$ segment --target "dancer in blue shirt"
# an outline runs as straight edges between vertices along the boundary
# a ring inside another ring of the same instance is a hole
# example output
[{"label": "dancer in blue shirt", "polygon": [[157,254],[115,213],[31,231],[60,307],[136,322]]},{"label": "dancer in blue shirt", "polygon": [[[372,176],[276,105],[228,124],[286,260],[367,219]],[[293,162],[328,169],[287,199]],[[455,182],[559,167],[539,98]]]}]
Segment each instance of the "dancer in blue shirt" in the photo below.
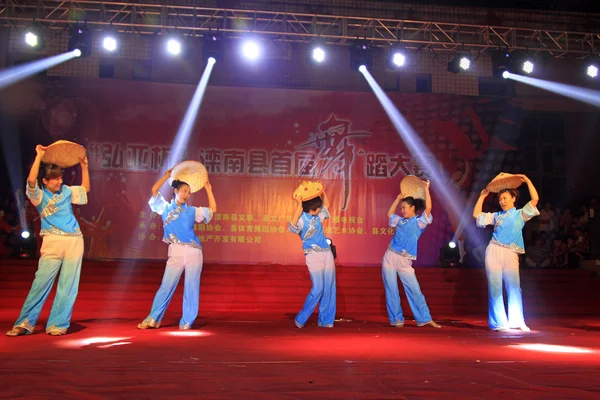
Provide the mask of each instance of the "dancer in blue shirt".
[{"label": "dancer in blue shirt", "polygon": [[35,148],[37,154],[28,176],[26,194],[32,204],[40,214],[41,222],[41,230],[39,234],[43,237],[38,268],[31,289],[23,306],[21,313],[12,330],[6,332],[7,336],[18,336],[32,333],[44,303],[50,292],[57,274],[61,270],[55,298],[46,327],[46,333],[53,336],[64,335],[69,327],[74,304],[77,296],[84,248],[84,242],[79,225],[73,213],[72,204],[80,205],[87,204],[87,194],[90,190],[90,182],[87,157],[81,158],[82,186],[68,186],[63,184],[63,170],[55,164],[43,164],[41,160],[45,154],[47,147],[39,145]]},{"label": "dancer in blue shirt", "polygon": [[[474,209],[473,216],[477,222],[477,226],[483,228],[488,225],[494,225],[494,232],[491,240],[486,250],[485,261],[486,273],[488,281],[489,313],[489,327],[495,331],[505,331],[509,329],[520,329],[524,331],[530,331],[524,320],[522,300],[522,292],[520,287],[519,266],[519,254],[525,254],[522,230],[526,222],[540,213],[536,207],[539,199],[537,191],[531,181],[524,175],[515,175],[528,185],[531,200],[521,209],[516,209],[517,191],[513,189],[503,189],[498,194],[498,201],[502,211],[491,213],[482,212],[483,202],[489,193],[487,189],[483,189]],[[508,319],[504,306],[502,286],[504,280],[508,297]]]},{"label": "dancer in blue shirt", "polygon": [[[431,326],[437,328],[442,327],[433,321],[424,296],[421,291],[412,263],[417,257],[417,247],[418,239],[433,219],[431,214],[432,204],[429,189],[429,181],[425,185],[426,197],[425,201],[411,197],[404,198],[400,193],[388,211],[389,226],[395,229],[394,236],[382,260],[382,274],[386,297],[386,303],[390,324],[398,328],[404,326],[404,317],[401,307],[398,286],[398,276],[403,284],[410,307],[418,326]],[[401,203],[401,216],[395,214],[397,207]],[[423,213],[418,217],[416,213],[424,209]]]},{"label": "dancer in blue shirt", "polygon": [[194,231],[194,223],[201,223],[208,224],[217,210],[217,206],[210,183],[206,182],[205,187],[210,207],[194,207],[186,204],[191,194],[190,186],[185,182],[174,180],[171,185],[174,191],[174,197],[170,203],[165,200],[158,190],[171,176],[171,168],[164,175],[152,188],[152,196],[149,202],[151,210],[160,215],[163,221],[163,241],[169,244],[167,264],[161,285],[155,296],[151,311],[148,317],[138,325],[138,329],[159,328],[164,315],[176,288],[182,273],[185,271],[183,306],[183,314],[179,324],[180,329],[186,330],[191,328],[198,314],[199,302],[200,279],[203,261],[202,245]]},{"label": "dancer in blue shirt", "polygon": [[327,196],[324,192],[320,197],[305,201],[300,198],[297,199],[297,208],[289,223],[289,230],[299,235],[302,241],[302,246],[313,285],[311,290],[307,297],[303,309],[296,315],[295,324],[298,328],[303,328],[318,303],[319,305],[318,327],[332,328],[334,324],[336,311],[336,274],[333,254],[324,234],[322,222],[330,217],[327,207],[329,203]]}]

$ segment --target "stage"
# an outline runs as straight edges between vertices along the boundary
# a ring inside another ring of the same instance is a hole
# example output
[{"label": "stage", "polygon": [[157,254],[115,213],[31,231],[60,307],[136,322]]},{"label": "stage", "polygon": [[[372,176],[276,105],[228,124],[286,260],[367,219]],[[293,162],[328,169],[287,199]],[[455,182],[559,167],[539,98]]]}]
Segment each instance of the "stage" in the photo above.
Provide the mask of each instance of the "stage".
[{"label": "stage", "polygon": [[[314,316],[303,330],[293,327],[293,317],[310,285],[305,267],[207,265],[203,271],[200,315],[192,331],[177,330],[181,301],[180,287],[159,330],[139,331],[136,326],[146,315],[163,271],[160,263],[103,263],[86,261],[69,335],[51,338],[42,332],[53,294],[45,306],[34,334],[15,338],[1,337],[3,398],[30,398],[54,396],[80,399],[169,397],[223,399],[298,399],[501,398],[596,399],[599,395],[600,317],[598,313],[598,278],[586,270],[523,270],[525,306],[532,332],[491,333],[487,328],[484,277],[481,270],[421,268],[416,271],[436,321],[444,325],[442,329],[417,328],[407,315],[405,328],[389,327],[376,288],[381,285],[380,268],[338,267],[338,320],[334,329],[317,328]],[[2,327],[9,329],[18,313],[36,269],[33,261],[4,263],[0,269],[3,306],[0,316]],[[552,301],[560,287],[570,311],[558,301]],[[365,300],[355,311],[349,307]],[[473,299],[468,306],[464,299]]]}]

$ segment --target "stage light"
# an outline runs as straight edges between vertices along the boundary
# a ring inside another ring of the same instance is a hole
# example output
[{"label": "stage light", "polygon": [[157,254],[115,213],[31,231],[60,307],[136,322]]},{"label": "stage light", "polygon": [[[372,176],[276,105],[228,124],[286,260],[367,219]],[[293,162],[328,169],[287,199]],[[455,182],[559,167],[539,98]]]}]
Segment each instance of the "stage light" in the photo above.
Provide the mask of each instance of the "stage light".
[{"label": "stage light", "polygon": [[452,240],[445,246],[440,249],[440,254],[439,259],[441,267],[456,267],[460,266],[460,252],[454,240]]},{"label": "stage light", "polygon": [[351,49],[351,69],[355,71],[357,70],[361,72],[371,69],[372,61],[372,53],[370,47],[365,43],[359,43],[354,45]]},{"label": "stage light", "polygon": [[212,64],[216,63],[216,59],[213,57],[209,57],[207,61],[207,62]]},{"label": "stage light", "polygon": [[598,67],[595,65],[589,65],[586,72],[588,76],[592,78],[596,78],[598,75]]},{"label": "stage light", "polygon": [[82,54],[81,50],[77,49],[76,48],[73,52],[73,53],[76,57],[80,57]]},{"label": "stage light", "polygon": [[531,74],[534,70],[534,63],[528,60],[522,64],[522,70],[527,74]]},{"label": "stage light", "polygon": [[108,51],[110,52],[114,52],[117,48],[117,40],[112,36],[105,36],[103,40],[103,48]]},{"label": "stage light", "polygon": [[469,70],[471,66],[471,62],[470,55],[460,54],[457,53],[453,58],[448,64],[448,71],[456,74],[460,72]]},{"label": "stage light", "polygon": [[312,53],[312,57],[315,61],[320,63],[324,61],[325,59],[325,52],[321,47],[317,47],[313,49]]},{"label": "stage light", "polygon": [[28,239],[30,236],[30,232],[26,230],[23,230],[21,233],[21,237],[24,239]]},{"label": "stage light", "polygon": [[168,50],[166,51],[172,55],[178,55],[181,53],[182,47],[181,42],[178,40],[172,38],[167,41],[166,48]]},{"label": "stage light", "polygon": [[205,332],[193,330],[180,330],[178,331],[173,331],[165,332],[164,334],[169,336],[184,337],[190,337],[207,336],[211,336]]},{"label": "stage light", "polygon": [[203,60],[207,62],[212,58],[215,62],[223,60],[223,46],[224,42],[221,36],[217,34],[210,34],[205,37],[203,43]]},{"label": "stage light", "polygon": [[34,47],[38,46],[39,42],[37,34],[34,33],[30,31],[25,34],[25,41],[29,46]]},{"label": "stage light", "polygon": [[405,55],[400,52],[395,52],[392,57],[392,62],[395,66],[400,67],[404,65],[406,60],[406,59]]},{"label": "stage light", "polygon": [[511,74],[507,71],[505,71],[502,73],[502,77],[505,79],[509,79],[508,78],[510,75]]},{"label": "stage light", "polygon": [[86,27],[80,28],[82,27],[73,26],[69,31],[70,37],[68,47],[68,51],[72,51],[79,50],[79,55],[76,54],[77,57],[82,56],[86,57],[91,55],[92,47],[92,35],[90,31]]},{"label": "stage light", "polygon": [[244,57],[251,61],[255,61],[260,58],[261,52],[259,45],[256,42],[251,40],[246,40],[242,45],[242,53]]}]

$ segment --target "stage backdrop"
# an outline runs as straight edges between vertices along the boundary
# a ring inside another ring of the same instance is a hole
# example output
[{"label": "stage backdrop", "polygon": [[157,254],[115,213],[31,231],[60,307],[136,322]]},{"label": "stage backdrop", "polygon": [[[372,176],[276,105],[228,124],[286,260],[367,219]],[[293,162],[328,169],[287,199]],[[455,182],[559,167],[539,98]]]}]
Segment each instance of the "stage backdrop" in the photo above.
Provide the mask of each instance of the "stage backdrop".
[{"label": "stage backdrop", "polygon": [[[183,159],[198,160],[206,164],[219,209],[210,225],[196,225],[197,233],[204,245],[205,260],[210,262],[300,264],[304,262],[299,236],[287,231],[287,222],[295,207],[291,194],[303,178],[323,180],[331,201],[331,219],[326,225],[326,233],[337,246],[339,265],[379,265],[394,231],[388,227],[387,210],[399,192],[399,182],[407,173],[433,180],[424,164],[422,155],[409,152],[372,93],[352,93],[252,88],[208,87]],[[80,222],[86,238],[86,256],[94,258],[127,258],[166,259],[167,245],[162,242],[162,222],[149,208],[150,188],[159,176],[195,87],[190,85],[175,85],[120,81],[91,80],[49,83],[29,90],[20,113],[23,151],[26,158],[32,158],[36,141],[46,145],[57,139],[74,140],[84,145],[89,153],[92,186],[88,205],[80,207]],[[469,196],[475,175],[483,174],[484,180],[521,162],[515,147],[522,113],[520,108],[504,100],[445,95],[393,93],[389,95],[434,154],[436,168],[445,169],[451,178],[447,184],[455,186],[465,198]],[[437,265],[439,250],[452,236],[454,222],[446,214],[447,201],[432,189],[434,222],[421,237],[417,265]],[[65,183],[79,185],[80,179],[77,167],[66,172]],[[206,194],[203,190],[190,198],[191,205],[207,206]],[[161,191],[168,200],[173,196],[166,184]]]}]

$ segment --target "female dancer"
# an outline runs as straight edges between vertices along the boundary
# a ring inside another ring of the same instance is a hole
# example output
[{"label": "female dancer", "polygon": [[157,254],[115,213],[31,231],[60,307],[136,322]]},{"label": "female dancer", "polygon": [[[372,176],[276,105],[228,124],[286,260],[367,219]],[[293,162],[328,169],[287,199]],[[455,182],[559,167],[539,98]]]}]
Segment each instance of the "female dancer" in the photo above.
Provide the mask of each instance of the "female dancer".
[{"label": "female dancer", "polygon": [[[388,212],[389,223],[390,227],[395,228],[395,234],[382,260],[382,274],[386,296],[386,303],[390,325],[397,327],[404,327],[404,319],[401,307],[397,279],[398,274],[405,289],[409,304],[418,326],[424,326],[428,325],[437,328],[442,327],[432,320],[425,298],[421,291],[412,264],[412,260],[416,260],[418,239],[426,228],[432,221],[431,209],[432,205],[429,189],[429,181],[424,182],[426,194],[425,202],[421,199],[410,197],[403,198],[402,194],[398,195]],[[397,207],[401,201],[402,218],[395,214]],[[424,209],[423,213],[419,216],[415,213]]]},{"label": "female dancer", "polygon": [[297,199],[297,208],[289,223],[289,230],[299,235],[302,241],[302,246],[313,285],[311,290],[306,299],[303,308],[297,315],[295,319],[295,325],[299,328],[303,328],[317,305],[319,304],[318,327],[327,328],[333,328],[336,314],[336,272],[333,254],[324,234],[322,222],[330,217],[327,207],[329,203],[327,196],[324,192],[321,196],[305,201],[300,198]]},{"label": "female dancer", "polygon": [[59,270],[62,266],[55,298],[46,327],[46,333],[55,336],[64,335],[69,327],[73,308],[77,295],[84,248],[84,243],[80,228],[73,213],[72,204],[87,204],[87,194],[90,190],[90,183],[87,156],[80,160],[82,175],[82,186],[71,186],[63,185],[63,170],[55,164],[42,164],[41,161],[46,151],[46,147],[39,145],[36,148],[36,157],[28,176],[26,194],[33,206],[38,210],[41,220],[41,230],[39,234],[43,237],[38,268],[33,284],[13,329],[7,332],[7,336],[18,336],[32,333],[43,305],[52,287]]},{"label": "female dancer", "polygon": [[[485,265],[488,282],[489,314],[489,327],[495,331],[505,331],[512,328],[517,328],[523,331],[530,331],[524,320],[522,302],[522,292],[520,287],[519,268],[519,254],[524,254],[524,244],[522,230],[526,222],[540,213],[536,207],[539,199],[537,191],[530,180],[524,175],[515,175],[527,184],[531,200],[521,209],[515,209],[515,202],[517,198],[517,191],[513,189],[503,189],[498,194],[498,201],[502,210],[494,213],[486,213],[482,212],[483,201],[489,193],[488,189],[483,189],[474,209],[473,216],[477,222],[477,226],[482,228],[488,225],[494,225],[494,232],[491,240],[486,250]],[[502,283],[504,279],[508,298],[508,319],[504,306],[502,290]]]},{"label": "female dancer", "polygon": [[151,311],[148,317],[138,325],[138,329],[159,328],[160,324],[184,270],[185,274],[183,305],[183,314],[179,324],[180,329],[186,330],[191,328],[198,314],[200,281],[203,259],[202,246],[194,231],[194,223],[203,223],[208,224],[217,210],[217,206],[210,184],[207,180],[205,187],[210,207],[193,207],[186,204],[191,194],[190,187],[186,182],[174,180],[171,185],[174,190],[174,198],[169,204],[160,193],[159,188],[171,177],[171,168],[152,186],[152,197],[149,201],[150,209],[162,217],[164,234],[163,241],[169,244],[168,257],[165,271],[161,285],[155,296]]}]

